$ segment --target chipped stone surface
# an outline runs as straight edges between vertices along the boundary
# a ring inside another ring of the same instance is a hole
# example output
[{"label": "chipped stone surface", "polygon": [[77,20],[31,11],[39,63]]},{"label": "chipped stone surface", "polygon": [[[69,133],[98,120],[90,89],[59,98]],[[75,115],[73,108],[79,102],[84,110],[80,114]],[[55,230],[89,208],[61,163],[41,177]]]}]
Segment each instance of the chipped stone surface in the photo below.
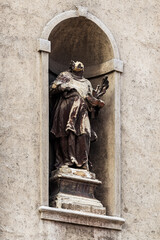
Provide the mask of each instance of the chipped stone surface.
[{"label": "chipped stone surface", "polygon": [[80,211],[81,212],[87,212],[94,213],[102,215],[106,215],[106,210],[98,199],[96,199],[94,194],[96,186],[103,183],[95,178],[95,174],[86,170],[82,169],[78,169],[70,168],[67,166],[62,166],[62,167],[56,170],[52,171],[50,179],[50,206],[60,208]]},{"label": "chipped stone surface", "polygon": [[122,233],[122,239],[129,240],[159,240],[160,205],[159,178],[160,165],[159,161],[160,151],[160,120],[159,116],[160,96],[160,73],[159,69],[160,53],[159,43],[160,27],[160,0],[146,1],[129,1],[125,0],[107,1],[94,0],[90,1],[69,0],[63,1],[58,0],[52,1],[37,0],[31,1],[4,0],[2,4],[2,34],[1,38],[2,44],[1,53],[2,59],[0,95],[1,119],[0,141],[1,167],[1,198],[0,202],[1,224],[1,239],[6,240],[24,239],[71,240],[120,240],[119,232],[95,228],[50,222],[41,220],[38,211],[40,204],[40,174],[39,151],[40,145],[39,134],[40,124],[39,120],[40,104],[40,84],[37,75],[38,71],[37,40],[41,35],[43,29],[47,22],[57,14],[69,10],[75,10],[78,5],[86,6],[88,11],[104,22],[114,35],[120,51],[121,58],[124,62],[124,71],[121,78],[121,113],[122,135],[122,215],[126,220]]}]

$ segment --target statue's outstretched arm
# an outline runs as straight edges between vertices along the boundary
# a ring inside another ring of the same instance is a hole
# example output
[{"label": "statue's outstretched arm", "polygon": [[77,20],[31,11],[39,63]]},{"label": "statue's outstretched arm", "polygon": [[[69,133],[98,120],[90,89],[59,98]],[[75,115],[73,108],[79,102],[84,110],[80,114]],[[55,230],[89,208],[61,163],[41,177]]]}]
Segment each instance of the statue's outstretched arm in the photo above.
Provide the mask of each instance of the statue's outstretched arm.
[{"label": "statue's outstretched arm", "polygon": [[94,97],[93,95],[89,94],[88,94],[86,98],[86,99],[90,106],[94,108],[94,107],[98,107],[101,108],[105,105],[103,101],[100,99]]}]

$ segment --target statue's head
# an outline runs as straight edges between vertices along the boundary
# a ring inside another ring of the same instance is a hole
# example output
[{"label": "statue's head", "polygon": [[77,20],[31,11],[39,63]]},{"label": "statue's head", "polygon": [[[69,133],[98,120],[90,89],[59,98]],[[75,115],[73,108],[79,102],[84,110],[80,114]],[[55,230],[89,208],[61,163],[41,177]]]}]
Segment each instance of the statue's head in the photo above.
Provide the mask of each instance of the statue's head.
[{"label": "statue's head", "polygon": [[74,72],[84,72],[84,67],[83,63],[82,63],[78,61],[74,62],[72,59],[70,65],[70,70]]}]

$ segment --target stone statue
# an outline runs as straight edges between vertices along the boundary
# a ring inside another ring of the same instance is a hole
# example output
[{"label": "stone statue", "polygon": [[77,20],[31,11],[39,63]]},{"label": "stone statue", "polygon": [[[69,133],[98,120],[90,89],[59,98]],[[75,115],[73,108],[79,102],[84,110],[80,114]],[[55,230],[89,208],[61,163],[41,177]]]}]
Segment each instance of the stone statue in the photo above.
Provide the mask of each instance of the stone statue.
[{"label": "stone statue", "polygon": [[96,133],[91,129],[90,123],[90,119],[91,115],[95,114],[104,106],[104,102],[99,98],[104,94],[109,86],[108,78],[106,75],[103,79],[102,86],[97,86],[96,90],[93,89],[90,81],[83,77],[84,67],[83,63],[71,61],[69,70],[64,72],[60,73],[56,80],[51,83],[50,88],[50,94],[54,99],[54,103],[52,109],[52,113],[51,132],[54,138],[54,148],[56,155],[55,163],[54,164],[54,168],[57,169],[65,165],[69,166],[69,167],[85,169],[89,170],[88,163],[88,158],[90,146],[90,141],[95,141],[96,137]]}]

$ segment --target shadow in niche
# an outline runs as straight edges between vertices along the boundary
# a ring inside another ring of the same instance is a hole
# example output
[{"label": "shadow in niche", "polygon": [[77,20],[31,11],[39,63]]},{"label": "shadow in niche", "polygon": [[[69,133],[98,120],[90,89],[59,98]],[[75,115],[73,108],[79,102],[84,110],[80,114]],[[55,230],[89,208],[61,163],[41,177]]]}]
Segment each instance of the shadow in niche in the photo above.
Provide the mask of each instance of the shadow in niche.
[{"label": "shadow in niche", "polygon": [[103,63],[113,58],[114,58],[113,51],[111,44],[106,34],[93,22],[83,17],[76,18],[71,18],[63,21],[56,26],[51,32],[49,39],[51,42],[51,48],[52,50],[50,54],[50,70],[58,75],[61,72],[68,69],[68,65],[71,60],[84,62],[83,63],[85,67],[95,66]]},{"label": "shadow in niche", "polygon": [[[50,69],[49,74],[49,84],[56,79],[56,76],[61,72],[67,70],[69,64],[71,60],[84,62],[85,67],[91,67],[99,65],[113,58],[113,53],[111,45],[107,36],[96,24],[89,20],[83,17],[74,18],[65,20],[58,24],[52,31],[49,38],[51,42],[52,49],[49,60]],[[93,167],[91,171],[95,172],[98,179],[102,181],[102,185],[98,187],[95,194],[97,198],[102,202],[104,206],[108,208],[106,199],[108,194],[107,178],[109,178],[108,159],[108,126],[106,129],[109,120],[113,114],[113,108],[111,111],[111,106],[113,106],[114,99],[114,93],[111,93],[109,99],[107,97],[107,93],[103,98],[106,104],[104,108],[99,112],[99,116],[91,121],[93,128],[98,136],[98,140],[91,144],[90,155],[90,159],[92,163]],[[55,153],[53,146],[54,140],[53,135],[50,134],[49,139],[49,172],[54,171]],[[52,117],[52,112],[54,108],[52,103],[56,103],[56,99],[50,98],[49,104],[50,118],[50,129],[51,127],[51,123],[55,120]],[[97,77],[90,80],[94,88],[95,88],[97,84],[101,84],[102,76],[101,77]]]},{"label": "shadow in niche", "polygon": [[[53,147],[54,145],[54,139],[53,134],[50,133],[53,121],[53,117],[51,116],[53,116],[52,112],[54,111],[54,106],[53,106],[56,101],[55,96],[53,96],[49,95],[49,175],[51,175],[51,171],[55,170],[54,169],[55,155],[55,151]],[[51,83],[56,79],[57,75],[58,74],[55,74],[51,71],[49,71],[49,87]]]}]

